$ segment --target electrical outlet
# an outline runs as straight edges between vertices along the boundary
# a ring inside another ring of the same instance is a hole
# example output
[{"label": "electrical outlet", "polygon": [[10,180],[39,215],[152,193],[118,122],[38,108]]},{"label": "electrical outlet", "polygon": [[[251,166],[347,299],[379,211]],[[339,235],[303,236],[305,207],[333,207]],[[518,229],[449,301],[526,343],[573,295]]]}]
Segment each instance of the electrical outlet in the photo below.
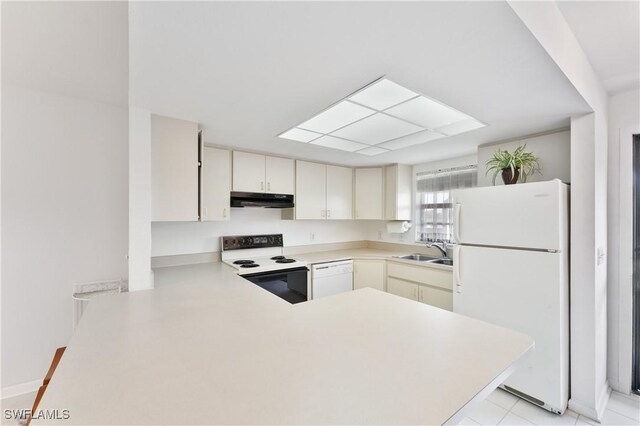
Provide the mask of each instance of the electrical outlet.
[{"label": "electrical outlet", "polygon": [[399,240],[402,241],[404,241],[405,236],[403,235],[405,234],[400,234],[399,236]]},{"label": "electrical outlet", "polygon": [[315,235],[312,231],[312,233],[310,233],[310,241],[314,241],[315,239]]},{"label": "electrical outlet", "polygon": [[379,230],[378,233],[378,240],[382,240],[382,230]]}]

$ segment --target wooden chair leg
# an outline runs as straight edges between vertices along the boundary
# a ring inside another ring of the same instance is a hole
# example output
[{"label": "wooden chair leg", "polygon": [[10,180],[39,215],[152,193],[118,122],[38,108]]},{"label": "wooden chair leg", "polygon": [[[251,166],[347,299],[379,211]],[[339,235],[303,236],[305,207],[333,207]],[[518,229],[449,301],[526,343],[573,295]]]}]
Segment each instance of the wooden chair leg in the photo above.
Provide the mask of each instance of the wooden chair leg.
[{"label": "wooden chair leg", "polygon": [[[47,386],[48,385],[42,385],[39,389],[35,399],[31,410],[31,414],[35,413],[40,402],[46,390]],[[32,419],[31,415],[27,417],[26,426],[29,426]]]},{"label": "wooden chair leg", "polygon": [[[33,405],[31,412],[32,414],[35,413],[41,400],[52,377],[61,359],[66,347],[61,347],[56,350],[48,371],[43,381],[43,385],[39,389],[35,399]],[[32,419],[31,414],[27,419],[26,426],[30,426],[29,425]]]},{"label": "wooden chair leg", "polygon": [[62,347],[57,349],[54,355],[54,356],[48,371],[44,379],[43,384],[44,385],[48,385],[59,363],[66,348],[67,347]]}]

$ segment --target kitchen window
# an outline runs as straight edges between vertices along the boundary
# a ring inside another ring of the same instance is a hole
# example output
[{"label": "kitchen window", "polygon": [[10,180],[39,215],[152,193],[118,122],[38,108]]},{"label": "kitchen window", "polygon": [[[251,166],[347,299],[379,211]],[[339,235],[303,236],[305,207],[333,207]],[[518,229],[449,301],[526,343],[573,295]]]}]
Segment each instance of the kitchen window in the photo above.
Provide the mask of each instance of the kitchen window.
[{"label": "kitchen window", "polygon": [[427,242],[438,241],[453,242],[453,207],[450,197],[450,190],[468,188],[477,186],[477,164],[462,167],[419,173],[416,176],[416,240],[420,242]]}]

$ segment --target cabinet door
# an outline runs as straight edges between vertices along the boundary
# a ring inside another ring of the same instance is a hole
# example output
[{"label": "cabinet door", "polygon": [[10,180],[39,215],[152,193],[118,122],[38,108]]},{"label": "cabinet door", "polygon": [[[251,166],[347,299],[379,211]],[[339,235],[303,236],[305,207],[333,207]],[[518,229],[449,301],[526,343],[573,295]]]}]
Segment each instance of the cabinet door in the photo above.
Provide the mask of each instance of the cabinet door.
[{"label": "cabinet door", "polygon": [[326,165],[302,161],[296,161],[296,182],[295,209],[296,219],[324,219],[326,216],[326,207],[325,203],[326,191]]},{"label": "cabinet door", "polygon": [[362,168],[355,170],[355,219],[383,219],[383,168]]},{"label": "cabinet door", "polygon": [[152,221],[198,221],[198,123],[159,116],[151,114],[151,187]]},{"label": "cabinet door", "polygon": [[385,261],[367,260],[354,260],[354,290],[359,288],[370,287],[381,291],[385,291]]},{"label": "cabinet door", "polygon": [[231,176],[231,151],[205,146],[202,151],[201,205],[201,221],[229,220],[230,204]]},{"label": "cabinet door", "polygon": [[417,284],[405,281],[390,277],[387,277],[387,292],[406,298],[413,300],[418,300],[418,286]]},{"label": "cabinet door", "polygon": [[453,307],[453,296],[452,291],[443,289],[438,287],[424,286],[420,285],[418,290],[419,294],[419,301],[423,303],[451,311]]},{"label": "cabinet door", "polygon": [[280,194],[294,194],[295,182],[294,160],[285,158],[266,156],[266,192]]},{"label": "cabinet door", "polygon": [[385,167],[385,220],[411,220],[412,178],[412,166],[398,164]]},{"label": "cabinet door", "polygon": [[326,206],[328,219],[353,219],[353,172],[351,168],[326,165]]},{"label": "cabinet door", "polygon": [[257,154],[233,151],[233,179],[232,183],[233,191],[248,192],[265,192],[266,188],[265,181],[265,156]]}]

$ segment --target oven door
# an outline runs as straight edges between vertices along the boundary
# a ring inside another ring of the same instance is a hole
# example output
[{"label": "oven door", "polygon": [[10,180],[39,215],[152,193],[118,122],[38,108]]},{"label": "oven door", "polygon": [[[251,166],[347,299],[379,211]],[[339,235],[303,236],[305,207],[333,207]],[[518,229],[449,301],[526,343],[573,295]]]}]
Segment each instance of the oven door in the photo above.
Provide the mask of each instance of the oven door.
[{"label": "oven door", "polygon": [[293,304],[303,302],[308,300],[307,291],[307,280],[308,268],[303,267],[290,269],[266,272],[244,275],[241,276],[264,289]]}]

